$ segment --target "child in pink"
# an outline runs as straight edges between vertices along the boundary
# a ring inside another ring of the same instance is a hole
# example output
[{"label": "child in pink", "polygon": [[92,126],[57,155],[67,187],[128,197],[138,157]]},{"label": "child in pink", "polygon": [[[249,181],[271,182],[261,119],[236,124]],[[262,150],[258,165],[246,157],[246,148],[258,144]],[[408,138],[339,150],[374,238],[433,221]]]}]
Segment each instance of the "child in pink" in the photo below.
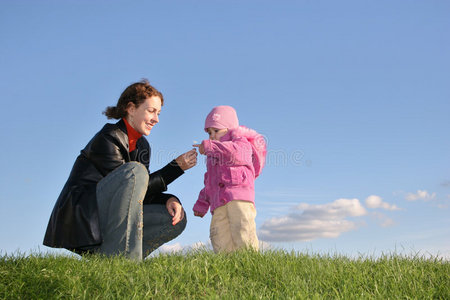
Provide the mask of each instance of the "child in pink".
[{"label": "child in pink", "polygon": [[256,218],[254,183],[255,178],[259,176],[265,163],[266,151],[266,144],[263,136],[251,129],[239,125],[238,117],[234,108],[227,106],[216,106],[208,115],[205,122],[205,130],[209,135],[209,139],[194,146],[199,148],[199,153],[207,156],[207,171],[204,178],[205,187],[200,191],[198,199],[193,208],[195,216],[203,217],[207,212],[209,207],[212,214],[210,229],[210,239],[215,252],[230,252],[240,248],[252,248],[258,251],[259,245],[256,233],[255,216]]}]

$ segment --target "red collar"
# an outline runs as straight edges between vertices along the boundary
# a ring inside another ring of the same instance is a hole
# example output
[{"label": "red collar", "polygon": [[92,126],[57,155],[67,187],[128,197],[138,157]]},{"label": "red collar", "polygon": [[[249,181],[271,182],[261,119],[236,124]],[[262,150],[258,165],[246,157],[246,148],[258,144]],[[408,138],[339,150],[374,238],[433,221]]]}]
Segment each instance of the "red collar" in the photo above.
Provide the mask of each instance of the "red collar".
[{"label": "red collar", "polygon": [[129,142],[129,152],[131,152],[135,150],[136,148],[136,143],[138,139],[142,137],[142,134],[141,134],[134,129],[128,122],[125,118],[122,119],[124,120],[127,130],[127,131]]}]

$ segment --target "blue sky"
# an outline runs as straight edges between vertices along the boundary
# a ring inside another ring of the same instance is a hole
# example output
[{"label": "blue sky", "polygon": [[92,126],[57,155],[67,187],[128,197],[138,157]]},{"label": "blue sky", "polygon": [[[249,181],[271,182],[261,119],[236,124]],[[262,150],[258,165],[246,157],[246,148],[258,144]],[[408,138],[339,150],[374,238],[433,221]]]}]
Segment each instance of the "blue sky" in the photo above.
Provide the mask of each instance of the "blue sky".
[{"label": "blue sky", "polygon": [[[108,105],[114,105],[125,86],[146,77],[166,96],[160,121],[148,137],[152,150],[151,170],[157,170],[178,155],[191,149],[192,142],[208,138],[203,131],[204,117],[216,104],[236,107],[241,123],[262,133],[268,141],[268,164],[256,182],[257,227],[259,238],[272,247],[290,250],[329,253],[376,255],[393,252],[431,254],[450,257],[450,144],[448,134],[450,127],[450,3],[446,1],[86,1],[7,1],[0,2],[0,83],[2,107],[0,198],[0,252],[50,251],[42,242],[49,215],[78,153],[107,120],[101,113]],[[205,161],[201,159],[199,164],[170,185],[169,191],[179,196],[188,214],[188,225],[184,233],[161,250],[178,249],[208,243],[210,215],[202,219],[193,217],[192,207],[202,186]]]}]

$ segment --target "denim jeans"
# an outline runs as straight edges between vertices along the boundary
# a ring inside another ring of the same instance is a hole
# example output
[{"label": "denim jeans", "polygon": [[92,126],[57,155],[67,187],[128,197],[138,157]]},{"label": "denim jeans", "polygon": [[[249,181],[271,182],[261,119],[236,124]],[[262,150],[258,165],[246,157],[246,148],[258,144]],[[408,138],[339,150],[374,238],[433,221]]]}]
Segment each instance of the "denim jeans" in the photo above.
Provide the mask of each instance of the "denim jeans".
[{"label": "denim jeans", "polygon": [[100,226],[103,242],[94,252],[110,255],[117,255],[121,254],[135,260],[141,260],[163,244],[177,237],[184,229],[186,225],[186,216],[177,225],[172,225],[172,217],[168,212],[165,205],[157,204],[144,205],[143,202],[147,191],[149,176],[147,169],[141,164],[137,162],[128,162],[112,171],[97,184],[97,199],[99,212]]}]

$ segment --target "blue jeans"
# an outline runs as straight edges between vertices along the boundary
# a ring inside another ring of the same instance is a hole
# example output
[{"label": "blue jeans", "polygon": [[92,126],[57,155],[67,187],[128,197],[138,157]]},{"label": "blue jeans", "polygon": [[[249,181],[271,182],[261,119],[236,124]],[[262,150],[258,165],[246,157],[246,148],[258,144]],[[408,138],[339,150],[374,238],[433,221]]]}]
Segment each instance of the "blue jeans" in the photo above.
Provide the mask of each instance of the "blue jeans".
[{"label": "blue jeans", "polygon": [[180,235],[186,225],[186,216],[178,223],[172,226],[172,217],[168,212],[166,206],[161,204],[155,204],[143,205],[144,199],[147,191],[149,176],[147,169],[141,164],[137,162],[128,162],[112,171],[97,184],[97,199],[99,212],[100,226],[103,242],[94,252],[110,255],[117,255],[121,254],[132,259],[141,260],[147,256],[158,247]]}]

